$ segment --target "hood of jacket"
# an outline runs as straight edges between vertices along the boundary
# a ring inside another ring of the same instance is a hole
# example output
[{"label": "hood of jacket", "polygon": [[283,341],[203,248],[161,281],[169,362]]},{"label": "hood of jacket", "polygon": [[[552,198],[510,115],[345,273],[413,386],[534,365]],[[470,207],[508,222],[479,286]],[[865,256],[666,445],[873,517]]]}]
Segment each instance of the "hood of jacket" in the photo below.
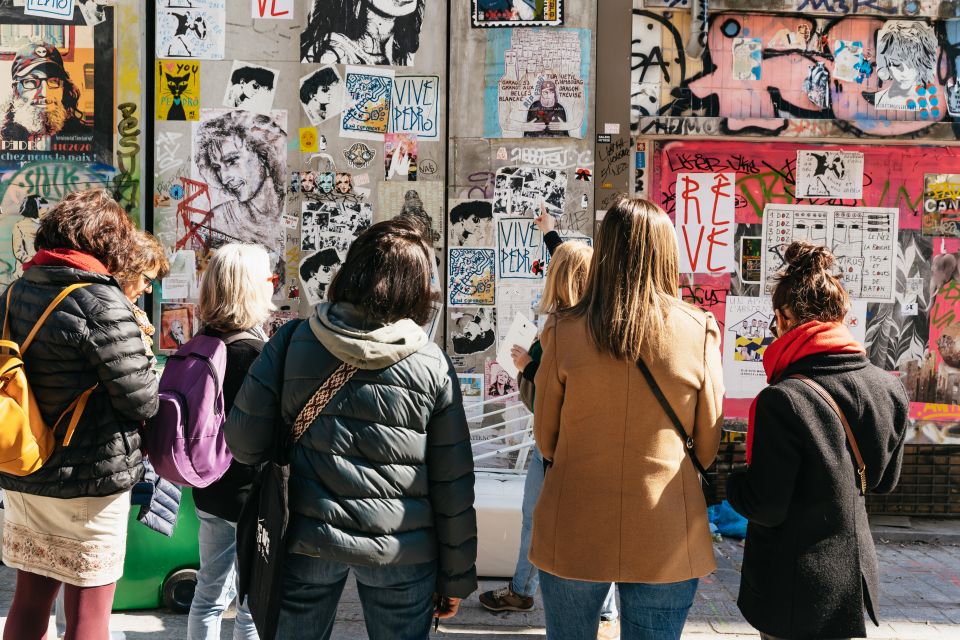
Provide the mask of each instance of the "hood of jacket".
[{"label": "hood of jacket", "polygon": [[403,319],[388,325],[376,320],[352,303],[323,303],[317,306],[316,311],[308,322],[313,333],[323,346],[339,359],[362,370],[371,370],[385,368],[402,360],[424,347],[430,341],[425,332],[411,319]]}]

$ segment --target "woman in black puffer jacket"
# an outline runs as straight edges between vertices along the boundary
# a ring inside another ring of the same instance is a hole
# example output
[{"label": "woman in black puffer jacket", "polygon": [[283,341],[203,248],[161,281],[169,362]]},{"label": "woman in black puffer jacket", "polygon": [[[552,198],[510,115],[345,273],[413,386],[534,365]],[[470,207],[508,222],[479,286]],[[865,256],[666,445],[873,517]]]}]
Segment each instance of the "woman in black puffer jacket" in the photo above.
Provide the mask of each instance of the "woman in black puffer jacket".
[{"label": "woman in black puffer jacket", "polygon": [[317,638],[329,638],[341,591],[351,568],[356,576],[370,637],[426,638],[434,610],[433,595],[441,596],[440,617],[454,616],[460,599],[475,591],[477,544],[472,451],[456,374],[448,357],[422,332],[434,297],[430,289],[431,250],[417,229],[407,221],[394,220],[373,225],[352,244],[345,262],[331,284],[328,303],[320,304],[308,322],[289,322],[269,341],[244,382],[225,427],[226,440],[235,458],[248,465],[264,462],[278,432],[276,415],[289,427],[317,389],[343,361],[359,369],[291,449],[290,505],[287,556],[282,585],[278,639],[302,638],[307,628]]},{"label": "woman in black puffer jacket", "polygon": [[[0,301],[0,313],[6,318],[11,340],[22,344],[47,306],[69,285],[82,283],[54,309],[23,354],[28,379],[45,423],[54,428],[56,448],[40,469],[26,476],[0,474],[0,485],[6,490],[2,561],[18,570],[16,591],[4,632],[4,640],[33,640],[45,636],[50,610],[62,582],[65,586],[67,638],[106,640],[115,583],[122,573],[131,488],[142,476],[139,424],[157,411],[157,379],[151,371],[138,324],[121,287],[111,274],[119,270],[121,257],[129,255],[135,229],[124,211],[103,189],[71,193],[41,219],[35,242],[37,253],[24,267],[24,275],[13,283]],[[74,400],[91,387],[89,399],[70,438],[65,437],[71,414],[58,421]]]}]

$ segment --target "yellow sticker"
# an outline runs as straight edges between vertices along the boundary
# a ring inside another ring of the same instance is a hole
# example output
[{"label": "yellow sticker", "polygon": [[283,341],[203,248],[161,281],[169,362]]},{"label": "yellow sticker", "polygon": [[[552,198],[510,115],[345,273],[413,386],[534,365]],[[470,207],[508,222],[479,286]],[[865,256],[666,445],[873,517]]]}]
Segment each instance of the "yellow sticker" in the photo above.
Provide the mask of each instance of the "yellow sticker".
[{"label": "yellow sticker", "polygon": [[157,60],[156,75],[156,120],[175,120],[198,121],[200,108],[200,63],[192,60]]},{"label": "yellow sticker", "polygon": [[317,131],[315,127],[306,127],[299,129],[300,148],[301,152],[306,153],[319,152]]}]

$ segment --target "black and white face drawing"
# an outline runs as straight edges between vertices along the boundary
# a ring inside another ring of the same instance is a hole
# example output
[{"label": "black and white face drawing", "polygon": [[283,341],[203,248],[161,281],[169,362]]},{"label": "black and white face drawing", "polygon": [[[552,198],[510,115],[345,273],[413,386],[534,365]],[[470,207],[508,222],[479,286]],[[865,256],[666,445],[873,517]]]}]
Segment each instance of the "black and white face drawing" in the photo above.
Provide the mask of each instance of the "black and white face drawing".
[{"label": "black and white face drawing", "polygon": [[316,127],[341,112],[344,98],[344,85],[342,80],[334,67],[324,67],[301,78],[299,98],[302,106],[311,124]]},{"label": "black and white face drawing", "polygon": [[496,313],[494,308],[484,307],[451,314],[450,336],[453,352],[458,355],[467,355],[481,353],[492,347],[496,341]]},{"label": "black and white face drawing", "polygon": [[223,103],[227,108],[241,109],[262,114],[269,114],[273,103],[276,86],[277,72],[267,68],[252,64],[239,61],[235,61]]},{"label": "black and white face drawing", "polygon": [[490,201],[474,200],[467,200],[451,205],[449,216],[450,227],[450,246],[465,247],[479,247],[490,246],[494,241],[494,230],[492,205]]},{"label": "black and white face drawing", "polygon": [[301,62],[315,62],[327,64],[347,64],[408,66],[413,64],[415,55],[420,46],[420,35],[426,0],[314,0],[306,27],[301,34]]}]

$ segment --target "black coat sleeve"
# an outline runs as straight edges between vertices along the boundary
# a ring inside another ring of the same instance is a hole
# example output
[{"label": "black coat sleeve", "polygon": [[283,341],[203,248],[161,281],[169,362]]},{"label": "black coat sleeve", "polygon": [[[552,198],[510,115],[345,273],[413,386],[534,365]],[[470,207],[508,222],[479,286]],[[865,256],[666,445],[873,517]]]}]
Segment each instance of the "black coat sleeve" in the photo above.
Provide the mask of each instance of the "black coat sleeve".
[{"label": "black coat sleeve", "polygon": [[763,390],[757,400],[751,462],[747,470],[732,474],[727,481],[727,498],[735,510],[752,522],[769,527],[778,526],[786,520],[800,467],[803,444],[795,422],[796,413],[788,395],[774,385]]},{"label": "black coat sleeve", "polygon": [[546,245],[547,249],[551,256],[555,253],[556,249],[565,241],[556,230],[552,230],[545,234],[543,238]]},{"label": "black coat sleeve", "polygon": [[469,432],[456,373],[449,358],[445,356],[448,368],[448,375],[438,396],[427,430],[427,464],[430,498],[439,545],[439,568],[437,590],[442,596],[465,598],[477,589],[476,559],[477,553],[477,524],[474,506],[474,467]]}]

